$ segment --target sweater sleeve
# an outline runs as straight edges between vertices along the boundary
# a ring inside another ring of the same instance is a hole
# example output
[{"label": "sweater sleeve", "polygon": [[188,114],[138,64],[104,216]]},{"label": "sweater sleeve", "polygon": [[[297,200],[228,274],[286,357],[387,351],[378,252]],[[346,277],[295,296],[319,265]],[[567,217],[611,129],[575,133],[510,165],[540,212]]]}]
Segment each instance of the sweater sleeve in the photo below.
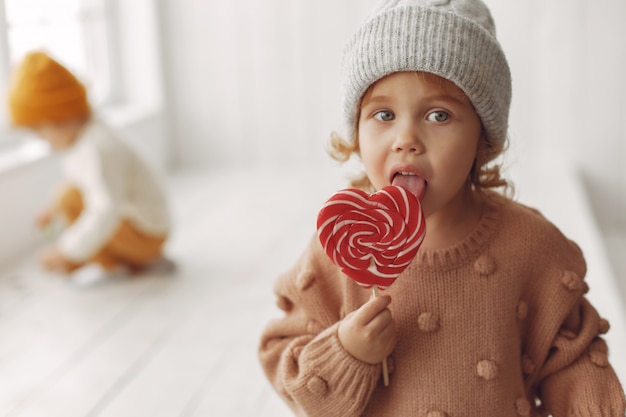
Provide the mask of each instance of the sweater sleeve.
[{"label": "sweater sleeve", "polygon": [[98,147],[91,138],[84,138],[78,150],[68,160],[72,177],[68,179],[72,184],[78,186],[82,194],[84,208],[79,217],[61,236],[58,245],[62,252],[74,262],[82,262],[87,260],[100,250],[115,232],[121,221],[120,207],[125,188],[123,155],[116,155],[110,151],[110,147],[105,150]]},{"label": "sweater sleeve", "polygon": [[540,398],[546,411],[553,417],[624,417],[626,404],[624,394],[617,377],[608,360],[608,351],[606,343],[599,337],[599,333],[607,330],[606,322],[601,320],[596,310],[585,298],[581,297],[580,302],[576,304],[562,324],[550,347],[548,356],[541,371],[539,388]]},{"label": "sweater sleeve", "polygon": [[347,279],[326,259],[315,238],[306,252],[293,269],[279,278],[275,289],[278,299],[278,305],[285,314],[283,318],[271,322],[263,332],[259,353],[261,364],[273,387],[298,416],[348,417],[361,415],[365,408],[380,376],[380,365],[371,365],[360,361],[353,357],[342,347],[337,334],[340,318],[347,312],[343,306],[342,281]]},{"label": "sweater sleeve", "polygon": [[563,236],[559,230],[542,220],[530,224],[529,230],[533,235],[542,237],[532,241],[536,244],[524,256],[535,260],[526,274],[528,278],[525,297],[528,302],[528,315],[525,320],[522,365],[523,371],[526,376],[526,384],[540,402],[541,416],[564,417],[623,417],[626,405],[623,390],[615,372],[609,363],[607,346],[600,334],[608,332],[608,322],[600,318],[599,314],[585,296],[590,289],[586,281],[587,267],[583,254],[578,245]]}]

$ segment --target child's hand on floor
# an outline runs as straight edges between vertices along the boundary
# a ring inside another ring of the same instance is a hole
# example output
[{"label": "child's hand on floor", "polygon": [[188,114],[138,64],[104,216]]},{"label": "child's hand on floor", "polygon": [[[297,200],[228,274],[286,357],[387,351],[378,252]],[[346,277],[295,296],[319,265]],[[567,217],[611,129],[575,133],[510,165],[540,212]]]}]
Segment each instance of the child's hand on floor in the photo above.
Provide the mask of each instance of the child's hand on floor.
[{"label": "child's hand on floor", "polygon": [[75,268],[75,264],[66,257],[57,247],[53,246],[48,246],[41,251],[39,255],[39,261],[43,268],[49,271],[66,273],[70,271]]},{"label": "child's hand on floor", "polygon": [[36,224],[40,229],[44,229],[45,228],[53,222],[56,215],[57,214],[55,209],[51,207],[48,207],[42,211],[37,217],[36,220]]},{"label": "child's hand on floor", "polygon": [[391,301],[390,296],[382,296],[371,299],[357,310],[347,315],[339,325],[338,334],[341,343],[346,351],[359,360],[371,364],[377,364],[381,362],[392,352],[396,342],[396,328],[390,310],[387,308]]}]

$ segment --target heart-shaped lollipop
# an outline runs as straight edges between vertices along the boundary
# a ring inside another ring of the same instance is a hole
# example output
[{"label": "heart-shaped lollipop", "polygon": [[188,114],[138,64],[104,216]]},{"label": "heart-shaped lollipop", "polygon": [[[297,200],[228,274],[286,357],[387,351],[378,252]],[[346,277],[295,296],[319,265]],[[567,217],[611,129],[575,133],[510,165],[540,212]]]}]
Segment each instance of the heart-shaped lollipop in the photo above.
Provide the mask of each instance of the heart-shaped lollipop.
[{"label": "heart-shaped lollipop", "polygon": [[415,256],[425,236],[425,223],[420,201],[403,187],[390,185],[383,188],[379,191],[370,195],[359,189],[345,189],[334,194],[324,205],[319,212],[317,220],[318,237],[327,255],[345,274],[364,287],[385,290],[406,269]]}]

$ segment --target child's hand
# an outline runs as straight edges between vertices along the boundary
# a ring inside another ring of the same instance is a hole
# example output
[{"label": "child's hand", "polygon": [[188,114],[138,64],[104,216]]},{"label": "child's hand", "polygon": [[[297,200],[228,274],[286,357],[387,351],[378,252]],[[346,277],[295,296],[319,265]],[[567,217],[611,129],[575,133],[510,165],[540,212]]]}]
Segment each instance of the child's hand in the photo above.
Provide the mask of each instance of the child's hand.
[{"label": "child's hand", "polygon": [[39,214],[36,220],[36,225],[41,229],[43,229],[51,223],[53,222],[54,218],[56,215],[56,210],[51,207],[48,207]]},{"label": "child's hand", "polygon": [[76,265],[66,257],[63,254],[56,246],[50,246],[43,249],[39,255],[39,261],[43,268],[49,271],[66,273],[73,269]]},{"label": "child's hand", "polygon": [[354,357],[369,364],[376,364],[382,362],[392,351],[396,343],[396,328],[390,310],[387,308],[391,301],[390,296],[382,296],[371,299],[359,309],[346,316],[339,326],[338,331],[339,339],[344,348]]}]

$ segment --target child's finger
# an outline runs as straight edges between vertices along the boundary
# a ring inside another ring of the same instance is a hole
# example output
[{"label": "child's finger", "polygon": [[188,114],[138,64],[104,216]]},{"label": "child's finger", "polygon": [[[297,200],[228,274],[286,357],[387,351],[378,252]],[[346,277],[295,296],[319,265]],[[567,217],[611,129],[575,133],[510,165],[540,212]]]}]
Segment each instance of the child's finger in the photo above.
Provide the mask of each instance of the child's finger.
[{"label": "child's finger", "polygon": [[391,297],[387,296],[382,296],[375,298],[371,299],[357,310],[355,317],[357,324],[364,326],[368,325],[372,320],[380,314],[380,312],[387,308],[391,301]]},{"label": "child's finger", "polygon": [[393,319],[391,313],[388,309],[384,309],[377,314],[366,326],[373,331],[381,333],[393,323]]}]

